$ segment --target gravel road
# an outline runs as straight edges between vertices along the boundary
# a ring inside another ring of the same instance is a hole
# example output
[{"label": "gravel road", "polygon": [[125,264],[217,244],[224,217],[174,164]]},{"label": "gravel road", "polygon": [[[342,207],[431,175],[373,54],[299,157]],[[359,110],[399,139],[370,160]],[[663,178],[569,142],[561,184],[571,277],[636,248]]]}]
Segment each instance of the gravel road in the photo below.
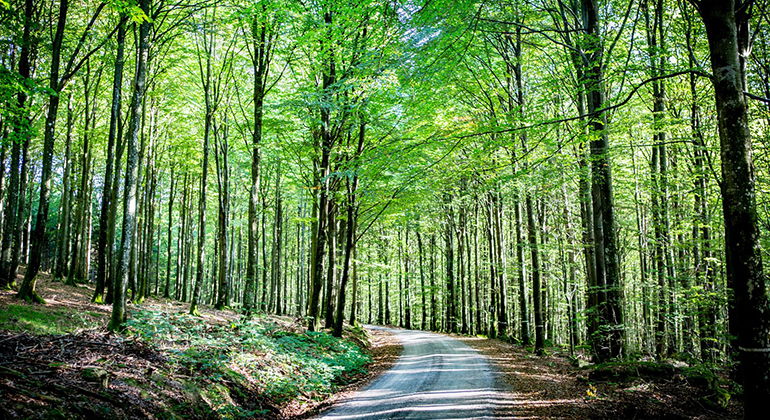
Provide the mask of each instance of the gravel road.
[{"label": "gravel road", "polygon": [[394,333],[403,345],[403,351],[395,365],[367,386],[335,405],[318,418],[327,419],[464,419],[499,418],[496,408],[509,405],[506,395],[497,383],[492,366],[485,357],[459,340],[443,335],[419,331],[383,328],[371,326],[372,330],[378,328]]}]

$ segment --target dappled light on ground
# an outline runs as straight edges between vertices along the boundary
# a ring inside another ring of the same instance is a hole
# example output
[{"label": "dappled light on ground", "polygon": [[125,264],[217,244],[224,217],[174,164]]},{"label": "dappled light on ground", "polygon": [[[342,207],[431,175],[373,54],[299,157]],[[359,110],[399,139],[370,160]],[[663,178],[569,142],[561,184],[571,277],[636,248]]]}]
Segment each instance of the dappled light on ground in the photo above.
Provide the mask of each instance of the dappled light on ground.
[{"label": "dappled light on ground", "polygon": [[392,370],[388,371],[370,385],[352,396],[334,409],[326,413],[323,418],[332,419],[421,418],[491,418],[515,404],[496,381],[493,370],[485,358],[475,350],[452,338],[436,334],[415,331],[393,330],[402,341],[404,352]]},{"label": "dappled light on ground", "polygon": [[490,362],[500,373],[500,379],[508,386],[510,404],[506,404],[497,414],[504,416],[513,416],[517,419],[725,419],[741,418],[735,403],[726,410],[715,410],[707,408],[699,401],[702,391],[694,388],[680,378],[663,378],[653,381],[633,380],[627,383],[597,382],[588,380],[588,371],[572,366],[566,358],[557,354],[537,356],[521,347],[499,341],[476,337],[458,337],[463,341],[489,358]]}]

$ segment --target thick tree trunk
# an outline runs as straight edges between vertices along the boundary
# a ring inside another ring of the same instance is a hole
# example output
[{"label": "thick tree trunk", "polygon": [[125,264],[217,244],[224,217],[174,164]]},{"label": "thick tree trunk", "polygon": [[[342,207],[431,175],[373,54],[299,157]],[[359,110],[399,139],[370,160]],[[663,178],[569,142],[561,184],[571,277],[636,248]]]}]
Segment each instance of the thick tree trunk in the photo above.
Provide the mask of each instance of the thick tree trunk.
[{"label": "thick tree trunk", "polygon": [[597,317],[597,329],[592,335],[592,345],[594,358],[599,361],[620,357],[623,346],[623,318],[621,302],[622,293],[618,263],[618,250],[616,236],[609,150],[609,141],[606,129],[606,115],[600,110],[605,106],[602,61],[603,48],[598,27],[599,10],[597,0],[582,0],[586,19],[586,51],[588,51],[585,75],[585,84],[587,100],[587,111],[592,116],[589,120],[589,129],[593,136],[590,144],[591,156],[591,182],[595,260],[595,273],[597,285],[588,292],[595,295],[594,306],[590,309]]},{"label": "thick tree trunk", "polygon": [[708,38],[711,56],[722,160],[722,182],[727,282],[734,293],[729,305],[729,316],[737,336],[733,344],[739,353],[744,389],[744,418],[760,418],[765,415],[767,399],[770,395],[770,312],[761,255],[754,175],[752,166],[750,126],[748,120],[748,105],[744,93],[743,70],[739,56],[750,47],[739,42],[739,31],[748,32],[749,5],[742,5],[740,11],[734,0],[704,0],[698,3]]}]

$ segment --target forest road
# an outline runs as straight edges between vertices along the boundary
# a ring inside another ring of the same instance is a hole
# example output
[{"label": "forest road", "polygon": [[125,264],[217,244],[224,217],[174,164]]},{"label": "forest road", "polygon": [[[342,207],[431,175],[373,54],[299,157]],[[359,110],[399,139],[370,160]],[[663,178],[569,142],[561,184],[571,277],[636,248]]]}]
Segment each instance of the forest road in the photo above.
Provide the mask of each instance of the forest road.
[{"label": "forest road", "polygon": [[497,375],[488,359],[461,341],[451,337],[428,332],[367,326],[371,329],[383,329],[396,335],[404,348],[394,366],[365,387],[333,406],[318,418],[331,419],[475,419],[509,417],[500,413],[511,412],[512,403],[504,389],[497,379]]}]

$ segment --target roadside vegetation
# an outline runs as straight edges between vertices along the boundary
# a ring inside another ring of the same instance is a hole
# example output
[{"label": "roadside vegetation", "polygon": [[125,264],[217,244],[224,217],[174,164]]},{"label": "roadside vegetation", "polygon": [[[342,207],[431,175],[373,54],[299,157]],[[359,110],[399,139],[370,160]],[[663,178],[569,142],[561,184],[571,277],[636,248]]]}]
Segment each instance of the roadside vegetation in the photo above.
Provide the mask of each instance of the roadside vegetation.
[{"label": "roadside vegetation", "polygon": [[0,409],[1,418],[275,418],[307,414],[345,386],[365,377],[372,358],[368,351],[369,341],[365,329],[347,328],[343,338],[336,338],[325,332],[307,332],[298,320],[261,314],[246,317],[231,311],[202,308],[200,317],[192,316],[173,302],[151,300],[139,307],[131,307],[130,318],[122,334],[109,333],[104,326],[110,308],[97,306],[91,311],[81,311],[78,304],[87,304],[91,289],[51,282],[46,306],[26,304],[11,300],[7,291],[0,298],[0,391],[4,396]]}]

